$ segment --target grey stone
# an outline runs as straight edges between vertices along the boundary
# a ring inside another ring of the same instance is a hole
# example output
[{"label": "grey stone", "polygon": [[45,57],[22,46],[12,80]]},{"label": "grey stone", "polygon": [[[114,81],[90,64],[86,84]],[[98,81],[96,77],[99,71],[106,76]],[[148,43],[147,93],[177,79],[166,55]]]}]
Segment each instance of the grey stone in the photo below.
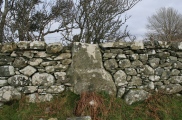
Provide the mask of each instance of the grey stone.
[{"label": "grey stone", "polygon": [[66,72],[55,72],[54,75],[57,81],[57,83],[63,83],[68,82],[66,78]]},{"label": "grey stone", "polygon": [[34,67],[30,66],[26,66],[26,67],[20,70],[21,73],[27,76],[31,76],[32,75],[37,71]]},{"label": "grey stone", "polygon": [[71,53],[63,53],[61,54],[55,58],[53,59],[56,60],[60,60],[67,59],[71,58]]},{"label": "grey stone", "polygon": [[17,49],[17,45],[14,43],[5,43],[2,47],[1,52],[5,53],[7,52],[11,53],[9,52],[12,52]]},{"label": "grey stone", "polygon": [[150,77],[149,75],[149,80],[154,81],[159,81],[160,80],[160,76],[152,75]]},{"label": "grey stone", "polygon": [[118,89],[117,96],[118,98],[122,98],[125,92],[125,88],[122,88],[122,87]]},{"label": "grey stone", "polygon": [[0,80],[0,87],[7,86],[8,85],[8,81],[6,80]]},{"label": "grey stone", "polygon": [[40,58],[32,58],[34,59],[30,59],[28,62],[28,64],[32,66],[36,66],[40,65],[40,64],[43,60]]},{"label": "grey stone", "polygon": [[92,120],[90,116],[84,116],[80,117],[76,117],[68,118],[65,120]]},{"label": "grey stone", "polygon": [[170,82],[174,84],[180,84],[178,83],[182,84],[182,76],[171,76],[169,79]]},{"label": "grey stone", "polygon": [[34,94],[30,94],[26,96],[28,102],[34,103],[41,102],[51,101],[53,99],[53,95],[49,94],[44,95],[40,95],[37,93],[32,93]]},{"label": "grey stone", "polygon": [[144,45],[143,42],[133,42],[130,47],[131,47],[132,50],[135,50],[144,49]]},{"label": "grey stone", "polygon": [[135,86],[134,85],[138,86],[142,85],[142,79],[140,77],[136,76],[132,76],[131,81],[132,82],[129,82],[130,87],[131,86]]},{"label": "grey stone", "polygon": [[137,73],[135,69],[133,68],[125,68],[125,71],[127,75],[137,75]]},{"label": "grey stone", "polygon": [[182,91],[182,86],[179,84],[168,84],[170,85],[166,85],[160,86],[159,91],[161,91],[166,94],[173,94],[178,93]]},{"label": "grey stone", "polygon": [[51,56],[52,55],[48,54],[44,51],[41,51],[37,52],[34,56],[34,57],[41,58],[46,58]]},{"label": "grey stone", "polygon": [[54,67],[55,69],[55,71],[59,72],[63,72],[67,70],[69,66],[68,65],[58,64]]},{"label": "grey stone", "polygon": [[138,68],[136,67],[142,67],[143,65],[143,63],[141,62],[142,61],[136,60],[132,62],[132,67]]},{"label": "grey stone", "polygon": [[119,67],[123,69],[127,68],[131,66],[130,60],[128,59],[123,59],[119,61]]},{"label": "grey stone", "polygon": [[139,55],[138,54],[134,54],[129,56],[130,60],[134,61],[132,60],[138,60],[139,59]]},{"label": "grey stone", "polygon": [[63,85],[53,85],[55,86],[50,86],[47,90],[46,92],[48,93],[55,94],[61,93],[65,90],[65,86]]},{"label": "grey stone", "polygon": [[61,43],[56,43],[58,42],[54,43],[49,43],[46,48],[46,52],[49,53],[57,53],[62,52],[60,51],[64,48],[63,47]]},{"label": "grey stone", "polygon": [[171,47],[176,50],[182,50],[182,42],[172,42]]},{"label": "grey stone", "polygon": [[109,53],[104,53],[103,56],[105,58],[115,58],[117,54]]},{"label": "grey stone", "polygon": [[148,87],[149,89],[154,90],[155,89],[155,85],[154,82],[149,82]]},{"label": "grey stone", "polygon": [[146,63],[146,62],[148,59],[148,54],[140,54],[139,56],[139,60],[145,63]]},{"label": "grey stone", "polygon": [[158,53],[157,56],[162,59],[167,59],[165,58],[170,57],[170,53],[168,52],[160,52],[162,53]]},{"label": "grey stone", "polygon": [[30,49],[34,49],[45,50],[46,48],[46,43],[43,41],[34,41],[30,43]]},{"label": "grey stone", "polygon": [[100,50],[98,45],[96,44],[76,43],[73,44],[72,53],[72,59],[73,61],[68,71],[67,72],[68,76],[70,76],[70,82],[72,85],[71,90],[75,93],[79,94],[84,91],[94,91],[98,92],[100,91],[104,91],[110,94],[116,94],[116,88],[111,75],[104,69],[102,62],[102,58]]},{"label": "grey stone", "polygon": [[38,90],[38,86],[26,86],[24,87],[23,88],[23,93],[28,94],[36,92]]},{"label": "grey stone", "polygon": [[152,58],[154,59],[149,59],[149,63],[152,68],[157,68],[159,65],[160,59],[158,58]]},{"label": "grey stone", "polygon": [[8,102],[12,100],[20,100],[21,98],[21,93],[17,91],[14,87],[10,86],[5,86],[1,88],[0,89],[0,101],[3,102]]},{"label": "grey stone", "polygon": [[24,51],[22,56],[29,58],[33,58],[34,57],[34,53],[31,52],[33,51]]},{"label": "grey stone", "polygon": [[182,58],[182,52],[176,52],[177,57]]},{"label": "grey stone", "polygon": [[127,84],[128,83],[126,79],[127,76],[126,75],[124,71],[121,70],[117,71],[114,75],[114,79],[116,87],[117,86],[122,86]]},{"label": "grey stone", "polygon": [[19,41],[17,44],[18,48],[21,49],[26,49],[30,48],[30,43],[32,42],[28,41]]},{"label": "grey stone", "polygon": [[143,90],[130,90],[124,97],[125,102],[130,105],[136,102],[145,100],[146,99],[149,97],[149,93]]},{"label": "grey stone", "polygon": [[13,86],[17,86],[15,87],[20,86],[28,86],[30,83],[30,81],[28,77],[24,75],[15,75],[13,76],[8,79],[8,83]]},{"label": "grey stone", "polygon": [[72,60],[70,59],[64,59],[62,62],[63,65],[67,65],[71,64]]},{"label": "grey stone", "polygon": [[180,71],[176,69],[172,69],[171,73],[169,74],[172,76],[178,76],[180,73]]},{"label": "grey stone", "polygon": [[55,79],[54,78],[51,74],[45,73],[35,73],[32,77],[32,84],[35,86],[42,86],[40,85],[47,86],[51,86],[55,83]]},{"label": "grey stone", "polygon": [[46,66],[45,69],[47,73],[54,73],[55,69],[55,67],[53,66]]},{"label": "grey stone", "polygon": [[105,69],[109,71],[114,69],[118,67],[118,65],[115,59],[108,59],[110,60],[106,60],[104,63],[104,67],[107,68]]},{"label": "grey stone", "polygon": [[180,69],[181,71],[182,67],[182,62],[176,61],[178,62],[173,63],[172,67],[173,65],[173,68]]},{"label": "grey stone", "polygon": [[53,66],[57,65],[57,62],[55,61],[46,61],[48,62],[43,62],[39,65],[41,66],[45,66],[43,67],[48,66]]},{"label": "grey stone", "polygon": [[147,65],[145,65],[144,68],[144,74],[147,75],[154,75],[154,69]]},{"label": "grey stone", "polygon": [[13,62],[13,66],[16,68],[22,68],[26,66],[27,65],[27,61],[22,57],[15,58],[15,61]]},{"label": "grey stone", "polygon": [[14,75],[15,74],[14,69],[14,67],[12,66],[0,66],[0,77],[9,77]]},{"label": "grey stone", "polygon": [[126,55],[124,54],[118,54],[116,58],[119,59],[125,59],[126,57]]},{"label": "grey stone", "polygon": [[159,47],[160,45],[160,48],[169,48],[170,44],[170,42],[166,41],[155,41],[155,44],[156,42]]}]

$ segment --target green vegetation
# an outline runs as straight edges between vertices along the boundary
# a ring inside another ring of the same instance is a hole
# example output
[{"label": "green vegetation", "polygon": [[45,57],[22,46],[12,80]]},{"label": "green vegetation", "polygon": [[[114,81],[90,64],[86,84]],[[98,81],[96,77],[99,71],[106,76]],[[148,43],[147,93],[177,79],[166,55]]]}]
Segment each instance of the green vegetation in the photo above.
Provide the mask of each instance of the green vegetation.
[{"label": "green vegetation", "polygon": [[[84,93],[80,96],[68,91],[68,92],[63,93],[56,97],[51,102],[37,103],[27,103],[24,96],[20,101],[9,102],[0,109],[0,120],[38,120],[41,118],[46,119],[53,118],[57,118],[60,120],[66,120],[66,118],[75,116],[79,114],[82,115],[90,115],[96,120],[182,120],[182,96],[170,95],[156,94],[152,96],[148,99],[142,102],[139,102],[132,105],[127,105],[122,99],[116,98],[105,93],[95,94],[97,93]],[[89,105],[88,101],[92,99],[95,100],[95,104]]]}]

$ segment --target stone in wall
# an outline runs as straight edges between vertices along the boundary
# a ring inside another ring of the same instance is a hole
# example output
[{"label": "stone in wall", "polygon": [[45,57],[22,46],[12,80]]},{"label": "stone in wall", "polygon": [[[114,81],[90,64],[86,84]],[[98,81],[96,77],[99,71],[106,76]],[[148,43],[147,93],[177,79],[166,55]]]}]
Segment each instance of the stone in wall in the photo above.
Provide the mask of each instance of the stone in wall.
[{"label": "stone in wall", "polygon": [[57,53],[62,52],[60,51],[64,48],[63,47],[61,43],[51,43],[47,45],[46,50],[47,53]]},{"label": "stone in wall", "polygon": [[34,94],[30,94],[26,96],[28,102],[36,103],[37,102],[42,102],[51,101],[53,99],[53,95],[52,94],[40,95],[37,93],[32,93]]},{"label": "stone in wall", "polygon": [[15,87],[20,86],[27,86],[31,83],[28,77],[24,75],[15,75],[13,76],[8,79],[8,83],[12,86],[17,86]]},{"label": "stone in wall", "polygon": [[104,91],[110,94],[116,95],[116,88],[113,80],[111,75],[104,69],[102,61],[101,53],[99,48],[97,44],[76,43],[73,44],[72,53],[72,61],[73,61],[68,72],[68,74],[70,77],[70,81],[73,86],[72,88],[71,86],[71,90],[76,93],[79,94],[82,92],[89,91],[98,91],[96,92]]},{"label": "stone in wall", "polygon": [[27,76],[31,76],[32,75],[37,71],[34,67],[30,66],[26,66],[26,67],[20,70],[21,73]]},{"label": "stone in wall", "polygon": [[13,63],[13,66],[16,68],[22,68],[26,66],[27,65],[27,61],[22,57],[19,57],[15,58],[15,59]]},{"label": "stone in wall", "polygon": [[55,83],[55,79],[54,76],[50,75],[52,74],[44,73],[35,73],[32,77],[32,84],[35,86],[42,86],[40,85],[46,86],[50,86],[54,84]]},{"label": "stone in wall", "polygon": [[12,52],[17,49],[17,45],[14,43],[5,43],[2,47],[1,52],[5,53],[8,52]]},{"label": "stone in wall", "polygon": [[17,91],[14,87],[10,86],[5,86],[1,88],[0,89],[0,101],[3,102],[8,102],[12,100],[20,100],[21,98],[21,93]]},{"label": "stone in wall", "polygon": [[15,74],[14,71],[14,67],[12,66],[0,66],[0,77],[9,77]]},{"label": "stone in wall", "polygon": [[34,41],[30,43],[30,49],[34,49],[45,50],[46,48],[46,43],[43,41]]}]

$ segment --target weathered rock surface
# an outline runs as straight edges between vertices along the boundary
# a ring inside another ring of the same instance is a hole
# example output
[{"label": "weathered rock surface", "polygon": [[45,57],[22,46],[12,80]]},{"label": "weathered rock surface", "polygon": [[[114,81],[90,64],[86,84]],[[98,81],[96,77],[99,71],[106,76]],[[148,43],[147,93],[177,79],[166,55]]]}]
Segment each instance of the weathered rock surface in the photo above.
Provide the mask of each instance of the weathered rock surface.
[{"label": "weathered rock surface", "polygon": [[24,75],[15,75],[13,76],[8,79],[8,83],[13,86],[27,86],[31,83],[28,77]]},{"label": "weathered rock surface", "polygon": [[42,102],[51,101],[53,99],[53,95],[49,94],[44,95],[40,95],[36,93],[32,93],[34,94],[30,94],[26,96],[28,102],[36,103],[37,102]]},{"label": "weathered rock surface", "polygon": [[15,74],[14,69],[14,67],[12,66],[0,66],[0,78],[1,76],[4,77],[9,77]]},{"label": "weathered rock surface", "polygon": [[20,70],[21,73],[27,76],[31,76],[32,75],[37,71],[34,67],[30,66],[26,66],[26,67]]},{"label": "weathered rock surface", "polygon": [[60,51],[64,48],[63,47],[61,43],[49,43],[46,48],[46,52],[49,53],[57,53],[62,52]]},{"label": "weathered rock surface", "polygon": [[88,44],[78,43],[74,43],[72,51],[72,59],[73,61],[69,70],[68,75],[70,75],[70,82],[71,82],[73,86],[72,88],[73,92],[77,93],[78,94],[85,91],[98,91],[96,92],[104,91],[110,94],[116,94],[116,89],[115,85],[111,76],[104,68],[102,63],[102,59],[101,54],[99,48],[97,44]]},{"label": "weathered rock surface", "polygon": [[81,117],[76,117],[68,118],[65,120],[92,120],[90,116],[85,116]]},{"label": "weathered rock surface", "polygon": [[127,77],[125,72],[121,70],[117,71],[114,75],[114,79],[116,87],[117,86],[122,86],[127,84],[128,83],[126,79],[126,77]]},{"label": "weathered rock surface", "polygon": [[40,85],[46,86],[50,86],[54,84],[55,83],[55,79],[54,76],[50,75],[52,74],[44,73],[35,73],[32,77],[32,84],[35,86],[42,86]]}]

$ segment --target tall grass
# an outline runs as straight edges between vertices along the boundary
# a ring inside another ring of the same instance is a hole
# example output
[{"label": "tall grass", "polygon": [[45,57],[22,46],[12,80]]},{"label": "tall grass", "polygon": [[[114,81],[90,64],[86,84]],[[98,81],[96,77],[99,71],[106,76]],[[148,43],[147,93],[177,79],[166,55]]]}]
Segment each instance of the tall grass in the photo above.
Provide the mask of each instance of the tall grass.
[{"label": "tall grass", "polygon": [[157,93],[151,96],[145,101],[135,103],[131,105],[127,105],[122,99],[111,96],[105,93],[84,92],[80,96],[73,93],[68,91],[57,96],[50,102],[34,103],[28,103],[24,97],[19,101],[13,101],[5,104],[0,110],[0,120],[38,120],[42,118],[46,120],[53,117],[59,120],[66,120],[66,118],[70,117],[86,115],[90,115],[92,118],[92,120],[182,120],[182,97],[174,95],[165,95],[161,93]]}]

